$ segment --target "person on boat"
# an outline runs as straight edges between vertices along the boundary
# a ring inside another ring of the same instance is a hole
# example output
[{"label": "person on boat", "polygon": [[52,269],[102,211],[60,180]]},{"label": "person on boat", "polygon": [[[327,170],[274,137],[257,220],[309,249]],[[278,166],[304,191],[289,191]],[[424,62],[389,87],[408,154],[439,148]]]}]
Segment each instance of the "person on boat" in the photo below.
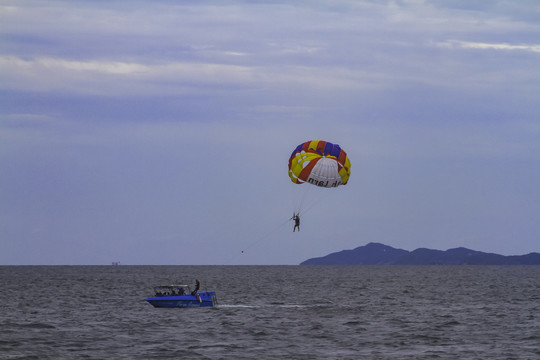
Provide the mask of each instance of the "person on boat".
[{"label": "person on boat", "polygon": [[192,292],[191,295],[195,296],[195,295],[199,289],[200,288],[200,284],[199,280],[196,279],[196,283],[195,288]]},{"label": "person on boat", "polygon": [[297,228],[298,228],[298,231],[300,231],[300,219],[299,214],[294,214],[292,218],[293,221],[294,219],[295,224],[293,230],[294,233]]}]

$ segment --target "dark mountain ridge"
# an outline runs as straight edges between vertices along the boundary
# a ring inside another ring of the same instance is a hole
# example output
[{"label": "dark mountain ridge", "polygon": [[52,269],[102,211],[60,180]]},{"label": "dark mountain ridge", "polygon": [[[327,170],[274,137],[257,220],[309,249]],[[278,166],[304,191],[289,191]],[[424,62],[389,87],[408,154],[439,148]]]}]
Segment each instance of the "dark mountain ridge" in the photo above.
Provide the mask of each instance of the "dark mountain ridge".
[{"label": "dark mountain ridge", "polygon": [[411,251],[401,249],[397,249],[380,243],[370,243],[366,245],[358,247],[352,250],[345,250],[338,252],[332,253],[322,257],[312,258],[301,263],[300,265],[540,265],[540,253],[535,252],[524,255],[507,256],[496,254],[472,250],[462,247],[446,250],[446,251],[421,248]]}]

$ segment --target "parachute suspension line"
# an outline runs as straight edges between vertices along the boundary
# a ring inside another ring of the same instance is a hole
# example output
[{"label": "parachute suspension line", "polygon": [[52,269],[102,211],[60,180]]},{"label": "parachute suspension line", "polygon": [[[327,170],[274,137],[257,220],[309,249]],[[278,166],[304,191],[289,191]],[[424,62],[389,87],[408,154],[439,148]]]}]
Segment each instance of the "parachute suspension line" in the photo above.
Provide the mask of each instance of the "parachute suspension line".
[{"label": "parachute suspension line", "polygon": [[309,212],[317,206],[320,202],[328,197],[330,192],[334,191],[333,190],[330,190],[326,191],[322,192],[324,193],[317,192],[317,196],[309,200],[306,204],[302,206],[302,209],[298,212],[296,213],[299,215],[303,215]]},{"label": "parachute suspension line", "polygon": [[[299,214],[303,213],[307,202],[309,205],[312,201],[310,197],[312,186],[305,186],[306,184],[301,185],[294,185],[294,190],[295,194],[292,198],[294,199],[293,210],[294,214]],[[297,189],[300,187],[302,189]]]},{"label": "parachute suspension line", "polygon": [[318,197],[320,198],[314,199],[310,202],[303,208],[301,213],[303,214],[303,215],[307,213],[314,208],[315,208],[317,204],[319,204],[322,198],[323,197]]}]

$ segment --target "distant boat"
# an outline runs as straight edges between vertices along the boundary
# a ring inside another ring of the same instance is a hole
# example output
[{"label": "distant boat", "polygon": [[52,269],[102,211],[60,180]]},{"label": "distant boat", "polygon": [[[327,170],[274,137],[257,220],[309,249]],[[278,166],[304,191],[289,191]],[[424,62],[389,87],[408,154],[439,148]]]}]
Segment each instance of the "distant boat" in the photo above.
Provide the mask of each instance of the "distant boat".
[{"label": "distant boat", "polygon": [[199,292],[195,291],[191,292],[188,285],[162,285],[153,287],[155,295],[145,300],[155,307],[167,308],[182,307],[212,307],[217,305],[217,298],[214,291]]},{"label": "distant boat", "polygon": [[112,266],[119,266],[120,264],[120,262],[118,261],[114,261],[116,262],[112,262]]}]

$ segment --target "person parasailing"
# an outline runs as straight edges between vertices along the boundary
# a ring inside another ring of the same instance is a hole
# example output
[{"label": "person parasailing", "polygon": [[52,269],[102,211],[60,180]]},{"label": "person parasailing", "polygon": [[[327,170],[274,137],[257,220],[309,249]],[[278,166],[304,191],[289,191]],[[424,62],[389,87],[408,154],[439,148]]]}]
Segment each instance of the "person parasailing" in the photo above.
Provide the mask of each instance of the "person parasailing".
[{"label": "person parasailing", "polygon": [[300,231],[300,219],[299,214],[297,214],[295,213],[291,219],[294,220],[295,224],[293,230],[294,233],[297,228],[298,228],[298,231]]}]

